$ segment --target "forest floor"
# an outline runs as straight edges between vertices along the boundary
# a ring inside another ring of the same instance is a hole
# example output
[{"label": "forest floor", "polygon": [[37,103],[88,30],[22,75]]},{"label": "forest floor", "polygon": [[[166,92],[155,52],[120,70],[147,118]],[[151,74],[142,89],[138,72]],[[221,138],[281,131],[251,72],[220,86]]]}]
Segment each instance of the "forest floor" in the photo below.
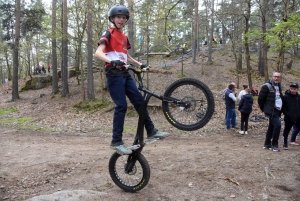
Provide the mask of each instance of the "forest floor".
[{"label": "forest floor", "polygon": [[[51,87],[38,90],[32,90],[20,93],[20,100],[11,103],[11,82],[5,85],[0,86],[0,110],[6,108],[14,108],[18,111],[0,116],[0,200],[18,201],[23,200],[95,200],[203,200],[207,201],[224,200],[278,200],[295,201],[300,199],[300,147],[290,145],[288,150],[277,152],[263,149],[264,139],[268,121],[249,122],[249,135],[240,135],[237,129],[226,130],[224,122],[225,110],[223,101],[220,96],[221,92],[232,81],[238,83],[237,77],[233,74],[235,63],[231,56],[225,50],[213,52],[214,63],[210,65],[206,64],[207,58],[203,52],[197,59],[197,64],[192,64],[191,58],[184,60],[184,73],[189,77],[196,78],[207,84],[214,94],[216,106],[214,115],[207,125],[198,130],[190,132],[181,131],[173,127],[168,123],[159,107],[149,108],[150,115],[158,129],[169,132],[170,136],[165,139],[146,146],[142,152],[151,166],[151,176],[148,185],[137,193],[126,193],[114,184],[108,172],[108,162],[114,151],[109,148],[111,133],[113,111],[107,108],[112,108],[113,104],[100,111],[92,112],[76,111],[72,106],[82,100],[82,90],[73,77],[69,81],[70,98],[62,98],[58,95],[52,95]],[[181,62],[173,64],[171,67],[163,68],[152,65],[153,73],[149,73],[149,89],[161,94],[173,81],[177,80],[181,70]],[[132,144],[137,124],[137,115],[130,109],[126,118],[123,141],[128,145]],[[296,81],[300,83],[300,79],[288,73],[284,73],[282,84],[285,92],[289,87],[289,82]],[[101,98],[100,90],[99,73],[95,73],[96,98]],[[253,79],[253,85],[259,89],[264,82],[262,77],[255,75]],[[246,74],[242,74],[239,79],[239,92],[244,84],[248,83]],[[255,100],[253,114],[262,115]],[[153,97],[150,101],[152,105],[160,105]],[[237,110],[237,120],[239,128],[240,115]],[[19,80],[20,88],[26,80]],[[105,100],[110,100],[109,96],[105,95]],[[299,63],[295,63],[294,67],[299,67]],[[168,62],[172,58],[164,58]],[[282,149],[281,139],[279,144]],[[257,68],[253,62],[253,68]],[[38,197],[44,194],[44,198]]]}]

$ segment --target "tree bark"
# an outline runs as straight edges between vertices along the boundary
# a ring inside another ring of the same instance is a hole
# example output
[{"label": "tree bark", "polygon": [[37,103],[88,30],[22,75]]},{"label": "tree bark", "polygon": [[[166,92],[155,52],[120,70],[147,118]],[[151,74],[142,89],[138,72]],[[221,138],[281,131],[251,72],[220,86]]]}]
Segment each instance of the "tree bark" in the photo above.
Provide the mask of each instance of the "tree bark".
[{"label": "tree bark", "polygon": [[92,100],[95,99],[94,86],[93,67],[93,46],[92,27],[92,4],[91,0],[87,0],[87,10],[88,8],[87,17],[87,33],[88,37],[87,48],[87,87],[87,94],[88,100]]},{"label": "tree bark", "polygon": [[131,46],[131,49],[128,50],[129,55],[130,55],[134,56],[135,50],[135,42],[134,37],[135,39],[134,24],[134,20],[133,22],[134,17],[133,2],[132,0],[128,0],[128,7],[130,15],[130,17],[127,23],[128,23],[128,38],[130,42]]},{"label": "tree bark", "polygon": [[68,96],[69,95],[68,76],[68,15],[67,17],[68,11],[67,4],[67,0],[63,0],[63,17],[62,15],[63,24],[62,47],[62,72],[62,84],[63,90],[61,96],[64,97]]},{"label": "tree bark", "polygon": [[52,74],[52,94],[55,94],[59,92],[58,86],[58,82],[57,65],[57,56],[56,45],[57,47],[56,40],[56,20],[57,0],[52,0],[52,64],[51,68]]},{"label": "tree bark", "polygon": [[199,42],[198,41],[198,18],[199,20],[198,11],[198,0],[194,0],[194,7],[195,11],[194,16],[194,24],[193,45],[192,44],[193,50],[193,58],[192,63],[195,64],[196,62],[196,57],[198,49]]},{"label": "tree bark", "polygon": [[19,58],[19,49],[20,31],[20,14],[21,10],[20,5],[20,0],[16,0],[16,9],[15,13],[16,17],[15,24],[15,38],[14,42],[13,67],[13,74],[12,93],[12,101],[17,101],[15,100],[19,99],[18,86],[18,76]]},{"label": "tree bark", "polygon": [[212,61],[212,43],[214,28],[214,0],[211,0],[211,23],[210,32],[208,40],[209,49],[208,54],[208,62],[211,63]]},{"label": "tree bark", "polygon": [[245,56],[246,63],[247,69],[247,73],[249,88],[252,89],[252,79],[251,75],[252,69],[250,63],[250,57],[249,44],[249,40],[248,35],[250,23],[249,25],[250,18],[251,6],[251,0],[247,0],[246,5],[245,23]]}]

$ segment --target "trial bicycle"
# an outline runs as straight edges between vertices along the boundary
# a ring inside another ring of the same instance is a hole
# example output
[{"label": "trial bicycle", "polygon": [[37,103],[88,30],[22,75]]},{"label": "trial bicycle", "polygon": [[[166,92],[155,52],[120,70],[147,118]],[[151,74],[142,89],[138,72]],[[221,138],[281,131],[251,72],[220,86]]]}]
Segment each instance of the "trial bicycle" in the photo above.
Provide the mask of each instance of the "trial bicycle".
[{"label": "trial bicycle", "polygon": [[168,87],[163,95],[158,94],[150,90],[143,85],[142,74],[150,69],[149,66],[143,69],[130,65],[125,65],[124,69],[132,72],[138,84],[138,89],[144,93],[142,103],[139,110],[139,114],[137,131],[132,146],[128,148],[132,149],[132,154],[126,155],[116,152],[112,155],[109,161],[109,172],[112,179],[115,184],[126,192],[136,192],[144,188],[148,184],[150,177],[150,166],[143,154],[141,153],[145,145],[154,142],[159,139],[148,139],[144,140],[144,127],[145,113],[149,101],[152,96],[158,99],[162,100],[162,108],[164,115],[169,123],[180,130],[189,131],[200,129],[208,123],[214,112],[215,103],[214,102],[214,97],[210,89],[202,82],[196,79],[190,78],[183,78],[174,82]]}]

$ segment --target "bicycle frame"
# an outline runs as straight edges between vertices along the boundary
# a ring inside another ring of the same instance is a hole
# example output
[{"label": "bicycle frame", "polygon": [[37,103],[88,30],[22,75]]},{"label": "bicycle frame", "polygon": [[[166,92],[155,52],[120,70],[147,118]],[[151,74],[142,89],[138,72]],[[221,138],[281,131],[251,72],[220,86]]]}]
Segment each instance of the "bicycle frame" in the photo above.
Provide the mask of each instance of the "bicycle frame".
[{"label": "bicycle frame", "polygon": [[192,103],[165,96],[156,93],[146,88],[143,84],[143,82],[141,74],[146,71],[148,71],[150,67],[149,66],[143,69],[137,69],[136,67],[132,67],[132,65],[127,65],[125,66],[126,70],[131,70],[137,77],[138,85],[138,89],[143,92],[144,92],[143,99],[142,103],[139,110],[139,115],[137,131],[135,138],[135,139],[131,148],[133,150],[139,150],[139,152],[141,152],[146,143],[144,141],[144,135],[145,113],[149,101],[152,96],[156,97],[158,99],[172,103],[176,104],[177,105],[186,109],[190,107]]},{"label": "bicycle frame", "polygon": [[130,148],[133,152],[129,155],[125,156],[117,151],[111,156],[109,163],[109,172],[111,177],[115,184],[125,191],[128,192],[136,192],[142,189],[147,185],[150,178],[150,166],[143,154],[141,153],[145,145],[156,141],[160,138],[144,140],[144,129],[146,116],[147,106],[151,97],[153,96],[162,101],[162,108],[164,115],[169,123],[176,128],[185,131],[191,131],[199,129],[206,125],[212,116],[214,111],[214,98],[212,93],[206,85],[197,79],[189,78],[183,78],[171,83],[165,91],[163,95],[158,94],[143,86],[142,73],[145,71],[149,70],[149,67],[140,68],[129,65],[123,67],[124,70],[130,70],[135,74],[134,78],[138,83],[138,90],[143,92],[142,98],[143,98],[138,112],[139,116],[137,129],[133,144]]}]

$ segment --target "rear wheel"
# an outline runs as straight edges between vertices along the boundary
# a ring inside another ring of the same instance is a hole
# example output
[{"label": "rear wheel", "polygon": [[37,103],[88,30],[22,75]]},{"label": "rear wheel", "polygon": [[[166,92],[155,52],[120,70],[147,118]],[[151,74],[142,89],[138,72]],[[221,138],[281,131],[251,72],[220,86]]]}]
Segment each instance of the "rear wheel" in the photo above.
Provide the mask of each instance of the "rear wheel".
[{"label": "rear wheel", "polygon": [[174,126],[179,129],[188,131],[192,131],[201,128],[206,125],[212,116],[215,108],[214,97],[211,91],[205,84],[200,81],[196,79],[190,78],[184,78],[174,82],[169,86],[164,94],[165,97],[174,98],[186,103],[188,105],[185,107],[179,104],[163,101],[162,106],[164,114],[167,120]]},{"label": "rear wheel", "polygon": [[122,189],[127,192],[134,192],[138,191],[142,189],[148,184],[150,177],[150,167],[147,161],[144,156],[140,153],[137,152],[130,155],[121,155],[116,152],[111,156],[109,163],[109,172],[112,179],[116,185]]}]

